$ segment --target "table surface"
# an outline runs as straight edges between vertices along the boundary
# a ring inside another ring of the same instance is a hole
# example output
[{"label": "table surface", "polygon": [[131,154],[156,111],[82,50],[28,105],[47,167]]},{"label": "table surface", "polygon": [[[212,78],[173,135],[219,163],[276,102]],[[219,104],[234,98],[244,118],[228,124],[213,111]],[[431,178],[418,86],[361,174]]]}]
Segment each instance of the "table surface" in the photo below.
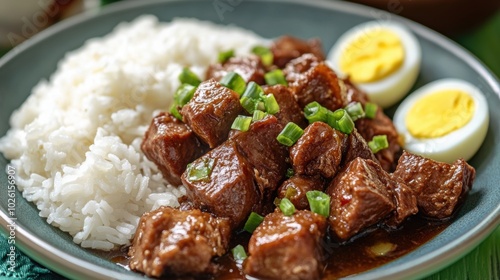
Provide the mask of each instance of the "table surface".
[{"label": "table surface", "polygon": [[[446,268],[426,278],[426,280],[451,279],[500,279],[500,227],[499,227],[476,248],[468,254]],[[499,77],[500,73],[500,11],[483,24],[476,28],[458,35],[451,38],[469,50]],[[3,236],[0,236],[0,280],[7,279],[65,279],[65,278],[36,263],[26,256],[21,252],[17,251],[18,256],[16,258],[19,262],[19,270],[14,273],[8,273],[6,269],[7,259],[6,255],[8,246],[7,241]],[[0,49],[0,56],[3,54]]]}]

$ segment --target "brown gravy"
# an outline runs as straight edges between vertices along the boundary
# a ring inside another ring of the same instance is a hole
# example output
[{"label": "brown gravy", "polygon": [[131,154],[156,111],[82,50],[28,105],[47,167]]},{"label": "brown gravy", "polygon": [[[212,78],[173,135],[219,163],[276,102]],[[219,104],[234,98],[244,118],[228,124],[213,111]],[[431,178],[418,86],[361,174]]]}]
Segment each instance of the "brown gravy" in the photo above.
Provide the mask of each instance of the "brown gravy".
[{"label": "brown gravy", "polygon": [[[404,255],[414,250],[421,245],[425,243],[441,232],[449,225],[450,221],[442,222],[435,222],[424,219],[417,215],[408,219],[399,230],[391,231],[378,228],[359,236],[353,241],[346,244],[341,244],[333,242],[328,242],[323,245],[328,254],[323,279],[334,279],[360,273],[380,266]],[[229,280],[246,279],[242,271],[241,264],[237,264],[229,253],[222,257],[217,259],[216,263],[220,265],[221,269],[219,274],[215,277],[205,277],[200,279],[216,279]],[[129,270],[127,252],[129,247],[123,247],[122,249],[109,252],[94,251],[94,253],[103,258],[107,259]],[[371,247],[379,243],[392,244],[392,250],[382,256],[374,254]],[[235,236],[232,241],[231,248],[239,244],[243,245],[246,249],[250,234],[243,232]],[[197,278],[187,277],[185,278],[178,278],[178,280],[189,280]]]}]

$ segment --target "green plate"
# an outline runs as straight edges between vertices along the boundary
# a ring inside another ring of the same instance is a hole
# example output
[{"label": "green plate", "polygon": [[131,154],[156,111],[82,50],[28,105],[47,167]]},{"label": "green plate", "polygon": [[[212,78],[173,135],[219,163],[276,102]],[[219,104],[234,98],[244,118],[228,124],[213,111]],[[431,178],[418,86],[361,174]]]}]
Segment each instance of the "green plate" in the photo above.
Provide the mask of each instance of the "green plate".
[{"label": "green plate", "polygon": [[[393,15],[389,16],[377,10],[343,2],[329,1],[254,1],[193,0],[189,1],[127,1],[104,9],[99,13],[82,15],[55,25],[5,55],[0,61],[0,135],[4,135],[9,128],[8,119],[12,112],[20,106],[40,79],[47,79],[56,69],[57,62],[69,51],[80,47],[87,39],[109,33],[119,22],[132,20],[141,14],[152,14],[167,22],[175,17],[193,17],[221,24],[233,24],[253,30],[262,36],[270,38],[286,34],[291,34],[302,38],[321,37],[326,51],[332,46],[338,36],[354,25],[370,20],[390,18],[406,25],[415,33],[421,44],[423,56],[421,71],[415,88],[437,79],[451,77],[466,80],[480,88],[488,100],[490,107],[490,126],[483,146],[470,162],[477,169],[477,178],[468,199],[451,225],[439,235],[416,250],[392,262],[354,277],[362,279],[405,279],[424,276],[436,271],[456,260],[471,250],[497,227],[500,220],[500,192],[497,185],[500,180],[500,109],[500,88],[498,80],[479,62],[459,46],[442,36],[422,26]],[[17,203],[16,207],[17,227],[16,240],[19,248],[36,261],[69,278],[94,279],[106,278],[125,279],[146,277],[129,271],[74,244],[69,235],[49,225],[39,216],[36,207],[23,199],[21,193],[16,193]],[[9,216],[7,212],[7,174],[3,171],[0,175],[0,229],[8,233]],[[8,162],[4,157],[0,157],[0,166],[4,171]],[[219,6],[220,2],[230,6]]]}]

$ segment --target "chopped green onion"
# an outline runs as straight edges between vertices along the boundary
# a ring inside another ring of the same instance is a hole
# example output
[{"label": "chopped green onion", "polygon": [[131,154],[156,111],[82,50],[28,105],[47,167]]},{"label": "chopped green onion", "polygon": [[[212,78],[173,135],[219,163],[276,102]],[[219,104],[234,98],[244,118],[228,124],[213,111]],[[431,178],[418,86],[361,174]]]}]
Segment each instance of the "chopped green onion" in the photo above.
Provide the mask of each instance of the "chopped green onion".
[{"label": "chopped green onion", "polygon": [[246,97],[242,97],[240,100],[240,103],[243,108],[249,113],[252,114],[254,113],[256,109],[255,108],[257,107],[258,99],[254,99]]},{"label": "chopped green onion", "polygon": [[337,111],[342,112],[342,116],[341,118],[337,120],[338,130],[345,134],[349,134],[353,131],[355,126],[353,121],[347,112],[343,109],[339,109],[334,112],[334,116],[335,116]]},{"label": "chopped green onion", "polygon": [[183,121],[183,118],[178,109],[179,109],[179,105],[175,103],[170,107],[170,108],[169,112],[176,118],[181,121]]},{"label": "chopped green onion", "polygon": [[253,121],[257,121],[261,120],[267,116],[268,114],[260,110],[255,110],[253,113],[252,119]]},{"label": "chopped green onion", "polygon": [[286,198],[282,198],[279,205],[280,210],[282,211],[285,216],[290,216],[294,214],[296,210],[294,205],[289,199],[285,197]]},{"label": "chopped green onion", "polygon": [[279,105],[276,100],[273,94],[268,94],[262,97],[264,103],[265,111],[269,114],[274,114],[278,113],[280,109]]},{"label": "chopped green onion", "polygon": [[337,110],[333,112],[329,111],[327,114],[327,122],[331,127],[336,129],[340,131],[345,134],[349,134],[353,131],[355,126],[353,121],[345,109],[338,109]]},{"label": "chopped green onion", "polygon": [[180,74],[179,77],[178,77],[182,85],[183,84],[189,84],[196,87],[197,86],[201,83],[201,81],[196,74],[192,72],[189,68],[185,67]]},{"label": "chopped green onion", "polygon": [[[337,120],[338,114],[336,114],[333,112],[332,111],[328,110],[327,115],[327,124],[331,127],[337,130],[339,130],[338,123],[337,125]],[[339,119],[341,117],[340,115]]]},{"label": "chopped green onion", "polygon": [[376,244],[369,247],[369,252],[375,256],[380,257],[385,256],[389,253],[396,249],[396,245],[392,243],[388,242],[380,242]]},{"label": "chopped green onion", "polygon": [[288,85],[283,73],[282,70],[278,69],[275,69],[265,74],[264,79],[265,77],[265,80],[268,85],[272,85],[281,84],[286,86]]},{"label": "chopped green onion", "polygon": [[242,131],[248,131],[249,128],[252,121],[252,117],[239,115],[239,116],[236,117],[232,124],[231,129],[234,129]]},{"label": "chopped green onion", "polygon": [[238,74],[234,72],[229,72],[221,79],[220,84],[224,85],[226,87],[231,89],[241,95],[244,93],[246,87],[246,83],[244,79]]},{"label": "chopped green onion", "polygon": [[338,109],[337,110],[333,112],[329,111],[327,115],[327,122],[331,127],[336,129],[340,131],[345,134],[349,134],[353,131],[355,126],[353,121],[345,109]]},{"label": "chopped green onion", "polygon": [[223,63],[227,61],[229,59],[234,56],[234,50],[232,49],[230,50],[224,51],[219,53],[218,56],[218,61],[219,63]]},{"label": "chopped green onion", "polygon": [[273,94],[269,94],[265,95],[263,89],[259,85],[254,82],[250,82],[246,87],[244,91],[241,96],[240,103],[242,106],[248,113],[253,114],[255,110],[264,111],[269,114],[274,114],[279,112],[279,105],[276,100]]},{"label": "chopped green onion", "polygon": [[286,177],[289,178],[293,176],[294,175],[294,171],[293,168],[288,168],[286,171]]},{"label": "chopped green onion", "polygon": [[369,102],[365,104],[365,115],[366,117],[371,119],[375,118],[377,110],[378,110],[378,105]]},{"label": "chopped green onion", "polygon": [[260,224],[263,220],[265,218],[255,212],[251,212],[244,226],[244,230],[245,230],[250,233],[254,233],[253,232]]},{"label": "chopped green onion", "polygon": [[265,103],[259,99],[256,104],[255,106],[255,110],[258,110],[265,111]]},{"label": "chopped green onion", "polygon": [[256,83],[252,81],[250,82],[249,82],[245,90],[242,95],[242,99],[243,97],[247,97],[253,99],[259,99],[262,94],[264,94],[264,92],[262,88]]},{"label": "chopped green onion", "polygon": [[318,121],[327,122],[327,119],[328,109],[319,104],[319,103],[315,101],[306,105],[304,109],[304,114],[306,118],[311,123]]},{"label": "chopped green onion", "polygon": [[311,211],[313,212],[321,215],[327,217],[329,216],[330,208],[330,196],[320,191],[308,191],[306,194],[310,207]]},{"label": "chopped green onion", "polygon": [[275,197],[274,201],[273,199],[273,204],[275,207],[279,207],[279,205],[281,201],[281,199],[277,197]]},{"label": "chopped green onion", "polygon": [[246,259],[247,257],[247,255],[243,246],[241,245],[236,245],[231,251],[233,255],[234,260],[237,261],[242,261]]},{"label": "chopped green onion", "polygon": [[388,148],[389,146],[387,138],[387,135],[377,135],[373,137],[371,141],[368,142],[368,145],[372,152],[375,153],[376,153],[381,150]]},{"label": "chopped green onion", "polygon": [[351,103],[346,106],[345,109],[353,121],[357,121],[356,120],[364,117],[365,115],[365,113],[361,104],[362,103],[356,102],[352,103]]},{"label": "chopped green onion", "polygon": [[243,108],[245,108],[248,113],[252,114],[254,112],[261,97],[264,93],[262,89],[259,85],[252,81],[247,86],[241,97],[240,102]]},{"label": "chopped green onion", "polygon": [[214,159],[205,157],[195,163],[195,162],[191,163],[187,165],[187,170],[186,170],[188,175],[187,177],[188,181],[200,181],[209,179],[214,165],[215,161]]},{"label": "chopped green onion", "polygon": [[278,142],[286,146],[291,146],[303,135],[304,131],[299,126],[292,122],[289,122],[277,137]]},{"label": "chopped green onion", "polygon": [[293,186],[291,186],[287,188],[285,193],[285,197],[289,199],[297,195],[298,193],[297,189]]},{"label": "chopped green onion", "polygon": [[264,66],[268,66],[272,65],[274,58],[273,54],[269,48],[262,46],[256,46],[250,51],[260,57]]},{"label": "chopped green onion", "polygon": [[174,95],[175,100],[180,107],[181,107],[188,103],[192,98],[196,90],[196,87],[192,85],[188,84],[181,84],[177,90]]}]

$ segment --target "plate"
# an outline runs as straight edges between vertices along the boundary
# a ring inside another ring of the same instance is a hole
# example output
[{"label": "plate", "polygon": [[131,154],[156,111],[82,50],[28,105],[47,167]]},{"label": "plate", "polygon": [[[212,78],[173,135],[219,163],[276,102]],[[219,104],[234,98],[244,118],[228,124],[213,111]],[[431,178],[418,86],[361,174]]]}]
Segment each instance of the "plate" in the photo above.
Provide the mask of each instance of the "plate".
[{"label": "plate", "polygon": [[[16,48],[0,60],[0,135],[4,135],[9,128],[8,119],[12,112],[20,106],[40,79],[48,79],[56,69],[57,63],[69,51],[80,47],[87,39],[108,34],[119,22],[132,20],[141,14],[153,14],[163,21],[168,21],[175,17],[193,17],[221,24],[234,24],[254,31],[264,37],[272,38],[285,34],[290,34],[303,38],[320,37],[326,52],[334,43],[336,38],[352,26],[370,20],[394,20],[406,25],[413,31],[421,43],[423,58],[420,74],[414,89],[439,78],[459,78],[471,82],[482,90],[490,105],[490,126],[484,143],[479,151],[469,162],[477,169],[477,179],[465,203],[452,224],[440,234],[414,251],[388,264],[352,277],[362,279],[405,279],[424,276],[434,272],[453,262],[471,250],[497,227],[500,221],[500,194],[497,183],[500,179],[500,110],[493,110],[500,107],[500,86],[498,80],[479,62],[460,47],[446,38],[422,26],[378,10],[344,2],[315,0],[304,3],[292,0],[285,1],[241,0],[232,1],[218,0],[205,1],[201,0],[178,1],[128,1],[103,9],[100,13],[85,14],[57,24]],[[39,216],[36,207],[22,198],[22,194],[16,192],[16,242],[19,248],[36,261],[69,278],[96,279],[106,278],[123,279],[146,279],[141,275],[127,270],[73,243],[69,235],[49,225]],[[8,174],[8,161],[1,155],[0,160],[1,168],[6,171],[0,174],[0,216],[1,230],[8,234],[9,214],[7,210]],[[394,112],[394,107],[388,110],[389,116]]]}]

